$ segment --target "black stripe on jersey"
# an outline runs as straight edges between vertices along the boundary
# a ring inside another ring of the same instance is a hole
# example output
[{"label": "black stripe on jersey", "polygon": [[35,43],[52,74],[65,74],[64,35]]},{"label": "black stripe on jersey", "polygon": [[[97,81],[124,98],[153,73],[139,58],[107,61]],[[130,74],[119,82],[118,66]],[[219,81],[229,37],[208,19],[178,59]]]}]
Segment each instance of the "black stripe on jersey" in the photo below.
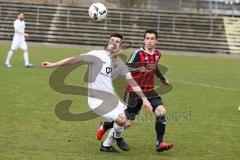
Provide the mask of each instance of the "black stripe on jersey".
[{"label": "black stripe on jersey", "polygon": [[138,52],[142,50],[142,48],[135,50],[134,52],[130,57],[127,62],[129,64],[135,62],[139,62],[140,61],[140,57]]},{"label": "black stripe on jersey", "polygon": [[148,88],[150,85],[154,85],[155,84],[151,84],[149,81],[152,79],[154,79],[154,73],[153,75],[152,71],[146,73],[148,74],[145,76],[146,80],[145,78],[145,83],[147,86]]}]

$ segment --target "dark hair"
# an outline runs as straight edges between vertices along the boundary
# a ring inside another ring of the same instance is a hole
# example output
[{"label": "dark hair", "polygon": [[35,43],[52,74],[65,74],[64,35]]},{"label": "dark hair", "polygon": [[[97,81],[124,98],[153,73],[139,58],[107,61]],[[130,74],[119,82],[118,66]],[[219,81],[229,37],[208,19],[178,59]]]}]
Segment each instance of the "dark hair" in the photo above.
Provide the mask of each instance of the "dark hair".
[{"label": "dark hair", "polygon": [[151,30],[146,30],[144,34],[144,38],[145,38],[147,33],[151,34],[155,34],[156,39],[158,39],[158,35],[157,31],[153,30],[149,29]]},{"label": "dark hair", "polygon": [[121,39],[122,41],[123,37],[121,34],[117,33],[114,33],[110,35],[110,39],[112,37],[117,37]]},{"label": "dark hair", "polygon": [[23,13],[24,12],[20,11],[16,14],[18,15],[23,14]]}]

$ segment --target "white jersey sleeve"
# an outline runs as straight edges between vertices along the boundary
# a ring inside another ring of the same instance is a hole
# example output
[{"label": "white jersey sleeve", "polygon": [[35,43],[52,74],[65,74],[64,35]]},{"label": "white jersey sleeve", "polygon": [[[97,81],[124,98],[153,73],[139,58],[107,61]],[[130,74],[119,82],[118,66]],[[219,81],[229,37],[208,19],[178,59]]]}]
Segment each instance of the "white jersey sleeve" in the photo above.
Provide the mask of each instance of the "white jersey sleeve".
[{"label": "white jersey sleeve", "polygon": [[91,64],[98,61],[102,61],[95,55],[94,51],[92,51],[88,52],[89,53],[79,55],[79,56],[80,61],[82,61],[86,63],[91,63]]},{"label": "white jersey sleeve", "polygon": [[101,59],[102,59],[102,52],[104,51],[100,50],[94,50],[87,52],[86,55],[89,55],[97,57]]}]

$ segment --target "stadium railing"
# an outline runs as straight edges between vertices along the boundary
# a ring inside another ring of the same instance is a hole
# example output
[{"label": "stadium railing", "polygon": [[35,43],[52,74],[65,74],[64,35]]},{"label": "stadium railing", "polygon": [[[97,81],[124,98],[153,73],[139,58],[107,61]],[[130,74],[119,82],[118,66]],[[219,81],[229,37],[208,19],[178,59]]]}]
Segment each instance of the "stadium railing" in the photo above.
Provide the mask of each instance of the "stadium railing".
[{"label": "stadium railing", "polygon": [[13,35],[13,21],[15,20],[17,11],[23,11],[25,14],[26,30],[31,36],[26,40],[36,42],[61,43],[71,44],[92,45],[105,45],[107,39],[110,33],[119,32],[124,35],[124,39],[131,47],[136,48],[142,46],[143,34],[146,29],[156,29],[159,33],[159,38],[158,49],[199,52],[216,53],[239,53],[240,49],[240,43],[237,37],[239,36],[240,31],[236,25],[240,23],[240,19],[231,17],[224,15],[218,15],[178,12],[156,11],[146,12],[142,10],[117,9],[109,8],[109,13],[107,18],[101,22],[93,22],[88,15],[88,7],[85,6],[79,7],[60,5],[40,5],[26,4],[0,3],[0,39],[5,40],[11,40]]}]

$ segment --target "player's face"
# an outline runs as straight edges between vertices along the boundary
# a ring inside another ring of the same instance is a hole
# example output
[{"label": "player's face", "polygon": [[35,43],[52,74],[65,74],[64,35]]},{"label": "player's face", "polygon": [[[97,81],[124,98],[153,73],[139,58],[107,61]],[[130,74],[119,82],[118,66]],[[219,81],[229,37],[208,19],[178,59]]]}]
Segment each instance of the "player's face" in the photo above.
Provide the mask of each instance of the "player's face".
[{"label": "player's face", "polygon": [[111,37],[109,41],[107,46],[107,50],[111,53],[116,53],[121,49],[121,45],[122,41],[120,38],[116,37]]},{"label": "player's face", "polygon": [[145,39],[144,40],[145,48],[150,49],[154,49],[156,45],[157,41],[155,34],[150,33],[146,33]]},{"label": "player's face", "polygon": [[18,15],[18,19],[22,21],[23,19],[24,21],[24,15],[25,14],[21,13]]}]

